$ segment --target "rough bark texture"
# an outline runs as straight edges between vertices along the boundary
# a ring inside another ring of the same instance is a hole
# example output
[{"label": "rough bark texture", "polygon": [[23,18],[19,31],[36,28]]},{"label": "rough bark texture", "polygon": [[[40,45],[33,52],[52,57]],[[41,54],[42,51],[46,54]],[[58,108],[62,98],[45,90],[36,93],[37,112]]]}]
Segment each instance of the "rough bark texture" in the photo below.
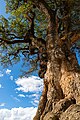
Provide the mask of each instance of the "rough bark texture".
[{"label": "rough bark texture", "polygon": [[[80,120],[80,71],[77,67],[78,64],[74,54],[72,54],[70,50],[68,51],[69,45],[72,43],[69,43],[67,39],[60,47],[59,43],[59,39],[56,28],[57,26],[55,20],[56,22],[56,15],[51,14],[50,15],[48,10],[48,13],[46,8],[45,10],[48,17],[48,24],[49,22],[48,29],[47,41],[46,45],[48,58],[47,66],[47,70],[44,79],[44,86],[41,98],[40,99],[39,105],[38,108],[36,115],[33,120]],[[66,36],[66,33],[67,35],[69,31],[68,25],[69,27],[69,22],[67,22],[67,20],[69,21],[69,18],[66,18],[65,21],[64,36],[62,37]],[[64,15],[65,16],[67,12],[68,14],[68,11],[66,9]],[[70,52],[69,53],[69,56],[66,56],[66,52]],[[64,41],[66,38],[63,40]]]},{"label": "rough bark texture", "polygon": [[[50,55],[52,56],[52,60],[49,62],[48,60],[47,67],[47,71],[45,75],[44,82],[44,87],[42,95],[40,101],[39,105],[38,110],[34,119],[35,120],[76,120],[74,119],[80,120],[80,74],[78,70],[76,64],[76,59],[74,58],[75,56],[73,55],[71,59],[73,60],[72,63],[72,64],[65,60],[65,59],[61,62],[62,61],[55,58],[54,60],[54,55]],[[51,54],[54,54],[54,52],[52,53],[51,51]]]}]

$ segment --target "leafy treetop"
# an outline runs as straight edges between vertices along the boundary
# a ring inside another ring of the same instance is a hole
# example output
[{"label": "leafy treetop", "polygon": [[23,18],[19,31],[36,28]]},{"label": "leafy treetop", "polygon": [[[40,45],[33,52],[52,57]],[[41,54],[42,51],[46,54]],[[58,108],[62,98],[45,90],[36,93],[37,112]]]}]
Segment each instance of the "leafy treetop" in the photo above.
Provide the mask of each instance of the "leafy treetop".
[{"label": "leafy treetop", "polygon": [[[6,2],[6,12],[9,13],[10,13],[10,17],[7,20],[4,16],[0,16],[0,63],[5,66],[12,65],[12,64],[17,62],[20,61],[20,58],[23,54],[24,58],[24,63],[26,64],[29,60],[32,65],[30,72],[37,68],[38,62],[44,61],[44,63],[43,65],[41,64],[40,65],[45,73],[44,69],[45,69],[46,69],[47,58],[46,51],[46,47],[47,31],[48,21],[48,17],[43,6],[42,10],[40,7],[42,5],[49,11],[47,12],[51,12],[50,14],[56,13],[56,18],[58,18],[58,34],[60,41],[60,45],[62,40],[63,41],[66,40],[67,35],[72,38],[71,40],[71,44],[72,46],[75,42],[77,44],[77,46],[80,46],[80,42],[78,41],[77,43],[76,41],[80,39],[80,33],[79,35],[80,27],[79,21],[80,19],[80,11],[78,3],[79,3],[79,0],[15,0],[5,0]],[[70,21],[71,23],[68,29],[69,29],[69,33],[64,36],[61,34],[63,34],[66,18],[70,18]],[[65,13],[64,9],[68,9],[68,13],[69,14]],[[64,6],[64,2],[66,2],[67,1],[68,5],[67,3],[66,8]],[[77,34],[76,32],[74,31],[77,31]],[[44,68],[43,67],[43,66],[44,64]],[[74,4],[75,2],[75,6]]]}]

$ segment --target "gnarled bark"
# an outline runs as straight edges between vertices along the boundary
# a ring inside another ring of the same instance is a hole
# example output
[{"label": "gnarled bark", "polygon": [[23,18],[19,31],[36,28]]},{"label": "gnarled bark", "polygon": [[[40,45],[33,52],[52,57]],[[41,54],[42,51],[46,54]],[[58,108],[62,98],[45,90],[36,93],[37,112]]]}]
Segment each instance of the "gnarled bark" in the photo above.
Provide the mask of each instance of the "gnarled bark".
[{"label": "gnarled bark", "polygon": [[[77,67],[77,62],[74,55],[70,56],[71,61],[67,61],[64,57],[63,60],[53,57],[56,55],[53,55],[52,54],[54,54],[54,52],[52,53],[51,51],[51,55],[52,57],[50,58],[52,58],[50,62],[49,60],[47,64],[47,69],[44,80],[44,87],[42,95],[40,101],[39,105],[38,110],[34,119],[35,120],[52,120],[54,117],[54,120],[58,120],[63,112],[67,110],[70,105],[75,104],[80,104],[80,72]],[[37,117],[38,115],[38,119]]]},{"label": "gnarled bark", "polygon": [[[77,65],[78,65],[75,55],[76,54],[72,54],[70,50],[71,44],[72,42],[68,40],[68,33],[71,31],[68,31],[68,28],[69,22],[66,21],[70,19],[69,17],[66,18],[64,23],[65,25],[64,31],[64,35],[63,37],[67,35],[66,39],[61,42],[64,42],[60,45],[59,41],[61,40],[58,35],[56,28],[57,28],[57,22],[55,22],[56,20],[56,12],[55,15],[52,15],[47,12],[47,16],[49,16],[48,21],[49,25],[48,26],[48,32],[46,45],[48,58],[47,66],[47,70],[45,75],[44,78],[44,86],[41,98],[39,104],[38,109],[36,115],[33,120],[62,120],[63,116],[62,115],[63,112],[67,113],[65,111],[73,104],[80,104],[80,70],[79,70]],[[66,11],[65,17],[66,13],[67,15],[69,11]],[[77,38],[76,40],[78,40]]]}]

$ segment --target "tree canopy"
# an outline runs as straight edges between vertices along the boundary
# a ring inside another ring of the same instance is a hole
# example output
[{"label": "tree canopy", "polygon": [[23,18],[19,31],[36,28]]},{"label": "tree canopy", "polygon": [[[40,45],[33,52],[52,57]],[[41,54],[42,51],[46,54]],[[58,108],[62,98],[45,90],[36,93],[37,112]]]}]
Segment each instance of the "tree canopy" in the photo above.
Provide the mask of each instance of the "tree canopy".
[{"label": "tree canopy", "polygon": [[[44,71],[43,74],[45,73],[44,69],[46,70],[47,59],[46,48],[47,37],[48,27],[48,15],[46,12],[45,8],[46,8],[49,14],[55,16],[55,20],[52,18],[55,24],[56,24],[56,28],[57,34],[60,40],[59,44],[61,44],[62,45],[65,40],[66,42],[66,37],[70,38],[69,39],[69,47],[73,46],[73,44],[76,44],[79,49],[80,45],[80,33],[79,35],[80,29],[80,12],[79,5],[77,5],[79,0],[14,0],[5,0],[6,4],[6,12],[9,13],[10,13],[10,17],[7,20],[4,16],[0,16],[0,63],[5,66],[11,65],[19,61],[21,56],[24,56],[24,62],[26,65],[26,62],[30,62],[32,66],[30,70],[31,71],[35,70],[39,64],[40,63],[41,63],[40,66],[43,70]],[[64,28],[68,29],[68,33],[64,33]],[[65,6],[64,2],[69,3]],[[44,63],[41,62],[43,61]],[[74,5],[75,3],[75,7]],[[69,23],[70,21],[70,25]]]}]

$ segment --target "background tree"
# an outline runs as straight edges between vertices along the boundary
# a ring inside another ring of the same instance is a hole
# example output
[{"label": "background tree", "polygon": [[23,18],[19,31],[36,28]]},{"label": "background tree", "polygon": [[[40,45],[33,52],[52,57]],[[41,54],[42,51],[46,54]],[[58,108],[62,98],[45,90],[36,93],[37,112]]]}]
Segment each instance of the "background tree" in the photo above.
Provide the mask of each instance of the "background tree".
[{"label": "background tree", "polygon": [[8,12],[12,15],[8,18],[8,20],[2,16],[1,15],[0,24],[0,52],[1,61],[0,59],[1,64],[6,65],[11,65],[19,61],[21,56],[23,55],[25,64],[26,65],[29,60],[32,66],[30,70],[30,72],[36,69],[38,64],[39,66],[40,64],[39,76],[44,79],[44,86],[42,94],[36,115],[33,120],[48,120],[50,119],[61,120],[61,113],[67,109],[71,104],[74,104],[79,103],[80,91],[80,74],[79,76],[80,71],[76,58],[74,53],[75,53],[78,48],[78,52],[79,51],[80,43],[80,11],[79,4],[80,4],[79,0],[14,0],[5,0],[6,2],[6,12]]}]

